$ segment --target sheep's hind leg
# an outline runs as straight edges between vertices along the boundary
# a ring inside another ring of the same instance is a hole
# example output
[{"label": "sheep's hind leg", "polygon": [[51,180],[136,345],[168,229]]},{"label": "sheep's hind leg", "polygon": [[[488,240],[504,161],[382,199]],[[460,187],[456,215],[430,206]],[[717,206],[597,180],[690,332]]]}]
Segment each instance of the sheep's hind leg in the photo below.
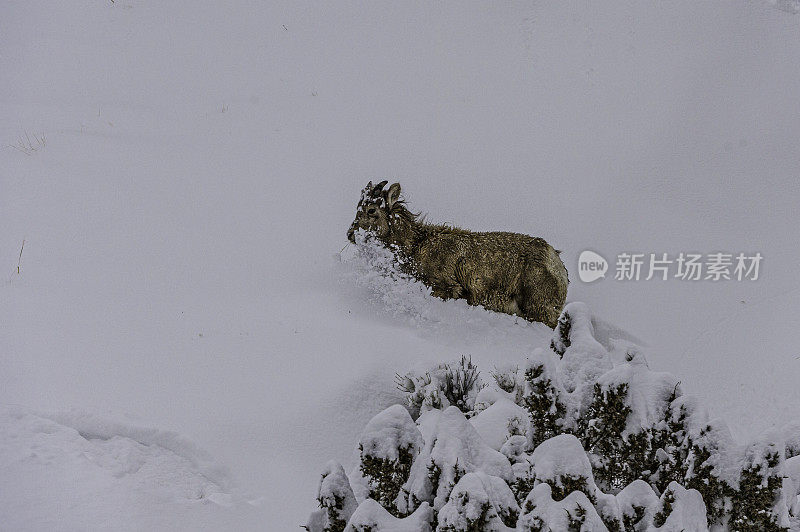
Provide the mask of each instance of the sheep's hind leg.
[{"label": "sheep's hind leg", "polygon": [[453,277],[459,288],[454,288],[454,298],[465,298],[468,304],[475,306],[481,306],[488,310],[498,312],[515,315],[522,315],[516,300],[513,296],[494,292],[485,289],[479,278],[471,273],[467,266],[466,261],[462,258],[457,261],[455,268]]}]

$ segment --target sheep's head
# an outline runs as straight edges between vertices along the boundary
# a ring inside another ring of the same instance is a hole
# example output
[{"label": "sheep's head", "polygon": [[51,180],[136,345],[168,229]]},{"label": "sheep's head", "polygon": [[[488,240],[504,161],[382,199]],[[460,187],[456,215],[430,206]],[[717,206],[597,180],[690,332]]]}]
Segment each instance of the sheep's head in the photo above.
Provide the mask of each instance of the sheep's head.
[{"label": "sheep's head", "polygon": [[400,190],[399,182],[392,184],[387,190],[383,190],[388,181],[383,181],[374,186],[370,181],[362,191],[355,218],[347,233],[347,237],[351,242],[355,242],[354,234],[356,230],[362,229],[373,232],[379,239],[387,239],[390,233],[390,215],[392,208],[399,200]]}]

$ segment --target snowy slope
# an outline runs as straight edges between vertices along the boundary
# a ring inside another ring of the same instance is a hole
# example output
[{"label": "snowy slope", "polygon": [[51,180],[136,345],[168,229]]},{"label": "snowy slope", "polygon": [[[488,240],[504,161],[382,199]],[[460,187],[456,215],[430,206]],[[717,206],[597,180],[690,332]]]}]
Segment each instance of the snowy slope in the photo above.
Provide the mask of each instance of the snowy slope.
[{"label": "snowy slope", "polygon": [[193,529],[227,527],[234,523],[252,529],[258,525],[257,515],[245,501],[230,495],[227,476],[190,442],[172,433],[109,422],[95,416],[61,416],[59,421],[31,413],[19,408],[3,407],[0,417],[0,465],[4,474],[3,501],[3,528],[9,530],[34,530],[180,528]]},{"label": "snowy slope", "polygon": [[[763,278],[754,283],[614,282],[583,285],[573,275],[569,299],[586,301],[598,317],[645,341],[651,368],[678,374],[688,392],[702,396],[743,439],[798,415],[800,367],[797,350],[797,223],[800,102],[800,28],[789,3],[732,2],[472,4],[336,4],[176,2],[160,5],[134,0],[107,2],[5,2],[0,10],[0,324],[0,520],[22,530],[87,528],[294,529],[311,510],[319,473],[330,458],[350,463],[353,444],[369,417],[399,399],[392,385],[394,373],[470,353],[481,368],[516,359],[549,341],[549,329],[453,303],[412,296],[398,308],[381,304],[338,258],[361,186],[378,176],[401,181],[412,208],[466,228],[511,230],[542,236],[562,250],[569,270],[586,247],[610,258],[618,252],[759,251],[765,256]],[[207,476],[205,453],[228,472],[222,477]],[[88,428],[77,423],[87,411],[96,416]],[[146,434],[178,434],[164,440]]]}]

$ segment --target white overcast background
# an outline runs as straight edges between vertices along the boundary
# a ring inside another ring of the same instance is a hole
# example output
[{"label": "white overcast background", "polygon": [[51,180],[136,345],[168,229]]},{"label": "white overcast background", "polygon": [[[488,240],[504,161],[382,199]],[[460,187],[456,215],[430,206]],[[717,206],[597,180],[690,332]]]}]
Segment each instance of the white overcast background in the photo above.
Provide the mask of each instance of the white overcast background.
[{"label": "white overcast background", "polygon": [[[433,363],[470,353],[483,360],[522,360],[541,328],[521,325],[483,334],[508,322],[486,316],[478,335],[456,319],[434,331],[386,314],[342,275],[337,260],[363,184],[384,179],[401,183],[410,207],[434,220],[477,230],[506,230],[541,236],[560,250],[571,275],[568,300],[586,302],[597,317],[642,340],[651,369],[671,371],[743,440],[800,416],[800,211],[800,23],[794,3],[735,0],[653,2],[236,2],[115,0],[47,2],[5,1],[0,8],[0,450],[0,521],[17,530],[93,528],[295,529],[313,508],[318,473],[329,458],[352,466],[352,448],[367,419],[394,400],[391,376],[422,360]],[[759,252],[764,256],[758,281],[614,281],[613,275],[588,285],[577,280],[577,255],[588,248],[612,261],[620,253]],[[225,471],[211,489],[223,494],[197,503],[187,493],[206,481],[194,445]],[[174,456],[154,457],[145,442],[170,440]],[[442,302],[441,313],[461,307]]]}]

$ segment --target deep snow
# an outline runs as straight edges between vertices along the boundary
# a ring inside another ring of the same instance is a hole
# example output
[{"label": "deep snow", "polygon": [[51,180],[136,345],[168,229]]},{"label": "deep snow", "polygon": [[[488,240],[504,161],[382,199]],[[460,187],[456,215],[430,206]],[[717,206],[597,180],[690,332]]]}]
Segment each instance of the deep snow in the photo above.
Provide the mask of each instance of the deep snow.
[{"label": "deep snow", "polygon": [[[365,181],[380,178],[400,180],[412,208],[471,229],[505,229],[542,236],[560,249],[571,272],[581,250],[591,248],[611,260],[618,252],[759,251],[765,256],[761,280],[753,283],[617,282],[610,278],[583,286],[573,272],[568,299],[586,301],[596,316],[643,340],[649,367],[677,374],[685,390],[702,398],[743,439],[800,416],[800,363],[797,333],[800,250],[796,245],[800,111],[800,27],[789,2],[722,1],[496,4],[336,4],[179,2],[116,2],[5,2],[0,10],[0,207],[0,521],[22,530],[87,528],[295,529],[312,510],[319,475],[330,458],[352,466],[352,448],[369,417],[398,400],[393,373],[470,354],[481,368],[517,359],[550,342],[548,328],[417,294],[388,310],[337,256]],[[30,155],[19,150],[26,132],[46,138]],[[228,472],[218,478],[206,468],[205,455]]]}]

